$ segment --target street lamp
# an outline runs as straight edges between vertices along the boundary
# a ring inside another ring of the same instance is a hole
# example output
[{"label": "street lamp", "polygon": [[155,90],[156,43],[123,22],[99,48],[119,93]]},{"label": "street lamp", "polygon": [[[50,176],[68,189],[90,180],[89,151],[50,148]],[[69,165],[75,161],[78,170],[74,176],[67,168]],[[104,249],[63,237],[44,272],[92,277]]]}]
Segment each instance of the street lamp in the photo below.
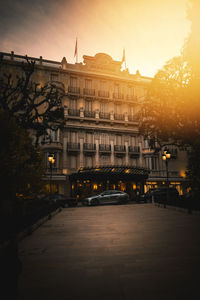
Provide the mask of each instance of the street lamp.
[{"label": "street lamp", "polygon": [[55,162],[54,154],[49,154],[48,157],[48,159],[50,167],[50,198],[52,194],[52,169],[53,165]]},{"label": "street lamp", "polygon": [[[167,182],[167,193],[166,202],[168,201],[168,194],[169,182],[168,178],[169,178],[168,174],[169,176],[168,172],[169,174],[168,169],[168,162],[171,157],[171,154],[168,149],[165,148],[163,154],[162,153],[162,158],[165,162],[166,166],[166,170]],[[166,204],[165,202],[164,205],[166,208]]]}]

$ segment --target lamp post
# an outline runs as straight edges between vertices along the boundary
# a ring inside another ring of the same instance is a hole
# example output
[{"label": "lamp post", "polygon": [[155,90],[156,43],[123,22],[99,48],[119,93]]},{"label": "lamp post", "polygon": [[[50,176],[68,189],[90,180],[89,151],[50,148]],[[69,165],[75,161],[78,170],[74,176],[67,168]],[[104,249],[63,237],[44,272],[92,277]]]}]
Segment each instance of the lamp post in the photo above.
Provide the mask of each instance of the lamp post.
[{"label": "lamp post", "polygon": [[166,207],[166,203],[168,202],[168,194],[169,182],[168,178],[169,178],[168,166],[168,162],[171,157],[171,154],[168,149],[165,148],[163,154],[162,153],[162,158],[165,162],[166,166],[166,170],[167,184],[167,193],[166,202],[164,202],[164,207]]},{"label": "lamp post", "polygon": [[49,154],[48,157],[48,159],[50,167],[50,198],[52,194],[52,169],[53,165],[55,162],[54,154]]}]

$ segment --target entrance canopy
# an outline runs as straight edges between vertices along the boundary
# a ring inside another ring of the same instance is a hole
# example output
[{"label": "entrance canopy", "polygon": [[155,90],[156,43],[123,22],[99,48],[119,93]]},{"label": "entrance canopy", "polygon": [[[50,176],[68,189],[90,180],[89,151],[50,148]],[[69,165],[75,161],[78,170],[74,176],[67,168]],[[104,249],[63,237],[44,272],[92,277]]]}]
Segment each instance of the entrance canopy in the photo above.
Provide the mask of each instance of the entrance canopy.
[{"label": "entrance canopy", "polygon": [[105,166],[93,168],[82,168],[76,173],[71,174],[70,177],[70,181],[83,180],[93,180],[97,181],[108,180],[114,181],[116,180],[137,181],[137,182],[146,180],[148,177],[149,171],[146,169],[141,167],[125,166],[119,166],[115,165],[117,166]]}]

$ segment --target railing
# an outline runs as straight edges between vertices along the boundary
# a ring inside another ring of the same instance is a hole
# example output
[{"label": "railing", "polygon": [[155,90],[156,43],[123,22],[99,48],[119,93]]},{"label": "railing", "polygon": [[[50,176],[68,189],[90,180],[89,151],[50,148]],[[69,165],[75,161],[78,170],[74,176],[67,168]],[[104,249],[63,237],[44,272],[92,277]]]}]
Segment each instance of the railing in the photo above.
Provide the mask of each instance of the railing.
[{"label": "railing", "polygon": [[109,98],[109,92],[107,91],[98,91],[98,96],[100,97]]},{"label": "railing", "polygon": [[96,144],[90,143],[84,143],[83,146],[84,151],[96,151]]},{"label": "railing", "polygon": [[125,119],[125,115],[121,114],[114,114],[114,118],[115,120],[119,120],[124,121]]},{"label": "railing", "polygon": [[124,99],[124,95],[120,93],[113,93],[113,98],[118,99]]},{"label": "railing", "polygon": [[132,100],[136,101],[137,100],[137,96],[131,95],[127,95],[126,98],[128,100]]},{"label": "railing", "polygon": [[68,142],[67,145],[67,151],[80,151],[80,143],[78,143]]},{"label": "railing", "polygon": [[80,88],[78,87],[69,86],[68,88],[68,92],[71,93],[76,94],[80,94]]},{"label": "railing", "polygon": [[130,146],[128,147],[129,153],[135,153],[139,154],[140,152],[140,147],[138,146]]},{"label": "railing", "polygon": [[137,117],[133,115],[128,115],[128,119],[131,123],[132,122],[138,121],[138,117]]},{"label": "railing", "polygon": [[80,110],[76,109],[68,109],[68,115],[71,116],[80,116]]},{"label": "railing", "polygon": [[94,96],[95,94],[95,90],[93,89],[84,88],[83,91],[84,95]]},{"label": "railing", "polygon": [[51,175],[51,172],[52,172],[52,175],[56,175],[60,174],[58,175],[63,174],[63,169],[54,167],[52,167],[52,171],[51,170],[51,168],[46,168],[45,171],[46,176],[47,175]]},{"label": "railing", "polygon": [[100,112],[99,114],[99,118],[104,119],[110,119],[110,113],[108,113]]},{"label": "railing", "polygon": [[91,118],[95,118],[95,111],[84,111],[84,116],[87,117]]},{"label": "railing", "polygon": [[111,145],[107,144],[99,144],[99,151],[102,152],[111,152]]},{"label": "railing", "polygon": [[114,145],[114,151],[117,152],[126,152],[126,147],[123,145]]},{"label": "railing", "polygon": [[[149,176],[150,177],[160,177],[167,178],[167,171],[165,170],[151,170]],[[169,181],[171,176],[171,178],[177,177],[181,177],[180,176],[178,171],[169,171],[168,173],[168,177]]]}]

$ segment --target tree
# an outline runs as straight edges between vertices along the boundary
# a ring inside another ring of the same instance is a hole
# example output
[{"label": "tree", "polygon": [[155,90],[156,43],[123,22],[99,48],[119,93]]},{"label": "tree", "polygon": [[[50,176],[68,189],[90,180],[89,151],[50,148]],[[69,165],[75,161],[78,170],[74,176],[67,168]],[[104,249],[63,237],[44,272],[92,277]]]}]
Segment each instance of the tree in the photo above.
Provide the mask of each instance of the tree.
[{"label": "tree", "polygon": [[[18,76],[14,77],[13,74],[3,74],[0,79],[0,108],[8,112],[10,116],[15,118],[20,126],[28,130],[33,131],[36,138],[36,146],[38,143],[39,137],[47,133],[47,129],[51,129],[55,130],[62,127],[64,124],[64,113],[62,105],[62,99],[64,95],[64,88],[62,83],[56,82],[48,82],[43,86],[30,80],[35,68],[35,61],[30,61],[27,57],[27,63],[22,63],[22,76]],[[3,60],[1,60],[1,64],[3,64]]]},{"label": "tree", "polygon": [[154,77],[145,101],[142,107],[141,114],[140,132],[149,137],[152,145],[159,144],[158,150],[164,144],[175,144],[179,146],[189,147],[190,151],[187,174],[192,184],[192,188],[200,189],[200,174],[197,170],[196,166],[199,161],[200,145],[200,63],[199,53],[200,53],[200,4],[198,0],[189,0],[188,17],[191,22],[191,32],[184,45],[181,55],[170,60],[166,64]]}]

